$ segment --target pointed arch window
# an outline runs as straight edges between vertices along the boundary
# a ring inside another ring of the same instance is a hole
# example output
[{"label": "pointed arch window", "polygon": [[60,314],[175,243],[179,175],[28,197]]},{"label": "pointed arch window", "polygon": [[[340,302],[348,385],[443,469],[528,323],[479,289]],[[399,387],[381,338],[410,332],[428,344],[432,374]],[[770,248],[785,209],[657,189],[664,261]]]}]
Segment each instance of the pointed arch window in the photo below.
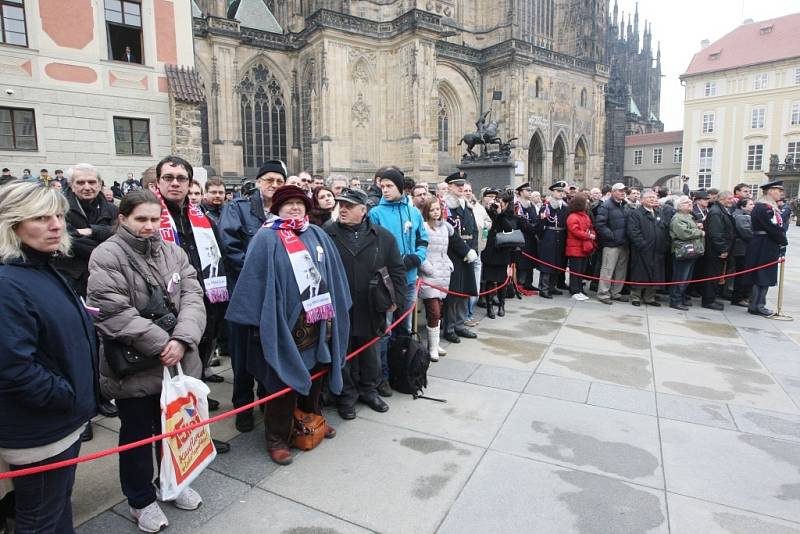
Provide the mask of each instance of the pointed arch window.
[{"label": "pointed arch window", "polygon": [[449,152],[449,135],[450,111],[446,101],[441,95],[439,99],[438,124],[438,152]]},{"label": "pointed arch window", "polygon": [[274,159],[287,160],[286,107],[283,92],[278,82],[265,65],[259,63],[246,72],[240,84],[241,99],[240,104],[242,119],[242,135],[244,164],[245,168],[254,169],[267,160]]}]

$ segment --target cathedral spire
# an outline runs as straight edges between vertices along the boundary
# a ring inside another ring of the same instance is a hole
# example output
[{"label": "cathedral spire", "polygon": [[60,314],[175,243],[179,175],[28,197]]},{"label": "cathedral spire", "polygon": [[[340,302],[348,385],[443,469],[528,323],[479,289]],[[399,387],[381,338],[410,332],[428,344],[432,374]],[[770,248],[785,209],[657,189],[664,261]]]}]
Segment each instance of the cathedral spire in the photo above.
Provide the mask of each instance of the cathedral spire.
[{"label": "cathedral spire", "polygon": [[619,26],[619,38],[620,40],[624,40],[625,36],[625,18],[624,9],[621,14],[621,18]]},{"label": "cathedral spire", "polygon": [[613,13],[613,20],[614,26],[618,26],[618,4],[617,0],[615,0],[614,4]]}]

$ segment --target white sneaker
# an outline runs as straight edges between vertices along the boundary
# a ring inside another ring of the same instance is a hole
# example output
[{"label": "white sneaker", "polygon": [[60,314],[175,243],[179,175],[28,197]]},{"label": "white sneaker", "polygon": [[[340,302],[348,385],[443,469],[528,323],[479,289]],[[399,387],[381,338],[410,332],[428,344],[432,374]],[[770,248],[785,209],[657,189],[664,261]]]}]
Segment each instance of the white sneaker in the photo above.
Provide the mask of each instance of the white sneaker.
[{"label": "white sneaker", "polygon": [[579,293],[572,295],[573,300],[582,301],[590,300],[588,296],[582,293]]},{"label": "white sneaker", "polygon": [[190,487],[187,487],[179,494],[175,500],[171,501],[163,501],[161,498],[160,491],[157,490],[157,498],[163,502],[171,502],[178,508],[182,510],[191,511],[195,510],[202,505],[202,497],[194,490]]},{"label": "white sneaker", "polygon": [[167,518],[156,501],[144,508],[138,509],[131,507],[129,509],[131,516],[137,521],[138,527],[142,532],[157,533],[169,525]]}]

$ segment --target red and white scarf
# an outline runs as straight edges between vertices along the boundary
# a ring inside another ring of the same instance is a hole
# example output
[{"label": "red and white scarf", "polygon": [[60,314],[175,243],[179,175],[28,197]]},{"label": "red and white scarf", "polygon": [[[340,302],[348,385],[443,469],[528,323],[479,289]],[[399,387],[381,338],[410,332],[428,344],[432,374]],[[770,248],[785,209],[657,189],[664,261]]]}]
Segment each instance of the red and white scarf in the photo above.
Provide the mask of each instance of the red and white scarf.
[{"label": "red and white scarf", "polygon": [[[188,216],[201,264],[201,269],[206,296],[211,303],[225,302],[229,300],[229,294],[227,288],[227,282],[222,264],[222,256],[210,222],[199,206],[188,204]],[[180,240],[174,220],[161,194],[158,190],[156,193],[161,203],[160,234],[163,240],[174,243],[180,246]]]},{"label": "red and white scarf", "polygon": [[[287,252],[297,284],[305,313],[306,323],[311,324],[334,317],[334,310],[331,297],[326,284],[310,253],[298,235],[309,228],[309,220],[307,216],[301,219],[283,219],[273,215],[263,226],[276,231]],[[316,246],[317,263],[322,264],[324,260],[324,249],[320,246]]]}]

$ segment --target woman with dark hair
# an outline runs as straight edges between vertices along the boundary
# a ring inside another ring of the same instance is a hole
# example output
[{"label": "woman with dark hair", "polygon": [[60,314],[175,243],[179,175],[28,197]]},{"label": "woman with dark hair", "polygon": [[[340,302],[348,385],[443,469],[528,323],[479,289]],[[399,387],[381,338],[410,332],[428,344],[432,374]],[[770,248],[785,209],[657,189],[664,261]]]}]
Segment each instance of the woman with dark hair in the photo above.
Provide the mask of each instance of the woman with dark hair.
[{"label": "woman with dark hair", "polygon": [[312,193],[311,200],[312,207],[308,214],[310,222],[320,227],[330,220],[334,209],[336,205],[335,197],[332,189],[326,186],[319,186],[314,189]]},{"label": "woman with dark hair", "polygon": [[[66,231],[65,215],[69,207],[66,198],[58,191],[33,181],[14,181],[0,187],[0,308],[3,325],[0,345],[0,472],[39,466],[77,457],[81,446],[80,435],[87,422],[96,412],[95,360],[97,350],[93,325],[82,301],[52,264],[56,256],[69,254],[72,239]],[[76,469],[75,465],[14,479],[16,527],[18,533],[73,533],[71,498]],[[0,483],[0,497],[10,488]]]},{"label": "woman with dark hair", "polygon": [[[349,340],[351,296],[344,268],[336,246],[326,232],[309,222],[308,212],[312,202],[298,186],[288,185],[275,190],[270,207],[271,216],[250,243],[242,272],[237,283],[225,318],[248,329],[246,367],[270,394],[291,386],[293,391],[266,404],[264,417],[267,449],[272,460],[281,465],[290,464],[293,458],[289,448],[293,443],[294,411],[298,409],[308,414],[321,415],[320,395],[322,388],[322,380],[311,381],[311,374],[329,367],[330,389],[335,395],[341,393],[343,385],[343,370]],[[336,431],[325,423],[324,437],[333,438]]]},{"label": "woman with dark hair", "polygon": [[589,259],[596,246],[596,233],[590,216],[588,212],[589,206],[588,197],[583,193],[577,193],[569,203],[570,213],[566,220],[567,232],[565,253],[568,259],[570,278],[569,290],[573,299],[581,301],[590,299],[583,291],[584,278],[578,275],[586,274]]},{"label": "woman with dark hair", "polygon": [[[96,325],[105,340],[100,359],[100,387],[106,397],[116,399],[120,419],[119,446],[161,433],[160,397],[163,379],[163,366],[173,366],[180,363],[185,374],[199,378],[202,370],[198,347],[206,322],[203,292],[187,255],[178,245],[162,240],[159,230],[162,208],[159,200],[149,188],[129,192],[120,200],[117,233],[97,247],[91,256],[89,264],[88,303],[100,310]],[[157,464],[161,458],[159,442],[156,447],[148,446],[135,448],[119,454],[120,483],[128,501],[130,513],[144,532],[157,532],[169,523],[157,502],[158,494],[154,484],[153,453],[155,448]],[[109,339],[153,360],[150,367],[122,376],[108,363]],[[192,488],[186,488],[173,503],[182,510],[195,510],[202,504],[202,498]]]},{"label": "woman with dark hair", "polygon": [[[508,276],[508,268],[512,261],[513,248],[501,248],[497,246],[497,234],[503,232],[510,232],[517,229],[524,230],[522,220],[514,213],[514,192],[506,191],[498,195],[486,211],[493,222],[488,234],[486,247],[482,253],[481,258],[483,267],[482,276],[485,282],[486,292],[505,282]],[[487,296],[487,317],[493,319],[497,316],[503,317],[505,313],[505,291],[496,292],[498,300],[498,309],[495,315],[493,299]]]},{"label": "woman with dark hair", "polygon": [[[735,271],[740,271],[745,269],[745,256],[747,248],[747,244],[752,240],[753,236],[751,216],[755,203],[752,198],[742,198],[737,203],[736,208],[733,213],[733,217],[736,235],[731,254],[734,260]],[[745,307],[749,306],[749,297],[751,290],[751,284],[746,281],[744,276],[735,276],[733,282],[733,292],[731,298],[731,303],[736,306]]]}]

